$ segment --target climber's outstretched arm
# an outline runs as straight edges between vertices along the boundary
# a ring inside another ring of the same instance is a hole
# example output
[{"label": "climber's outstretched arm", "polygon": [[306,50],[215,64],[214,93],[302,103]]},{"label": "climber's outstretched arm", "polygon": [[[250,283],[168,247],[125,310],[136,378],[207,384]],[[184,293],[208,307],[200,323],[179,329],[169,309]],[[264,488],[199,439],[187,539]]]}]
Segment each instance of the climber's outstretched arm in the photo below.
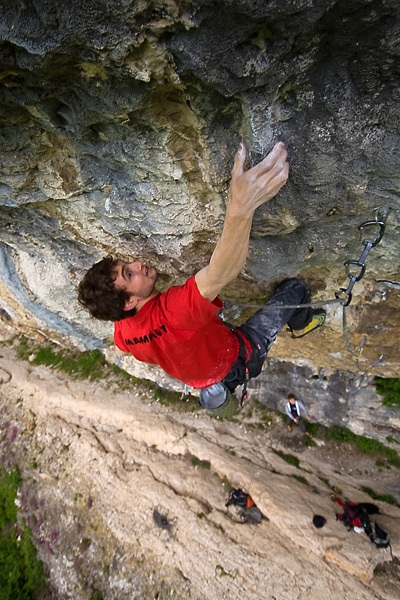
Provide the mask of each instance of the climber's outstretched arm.
[{"label": "climber's outstretched arm", "polygon": [[246,158],[246,149],[243,143],[240,144],[234,163],[223,231],[214,251],[209,264],[198,272],[195,277],[198,288],[202,296],[212,301],[227,284],[236,278],[243,267],[247,257],[250,233],[253,216],[256,208],[274,197],[287,180],[289,169],[286,150],[283,142],[278,142],[262,162],[248,170],[244,172],[244,165]]}]

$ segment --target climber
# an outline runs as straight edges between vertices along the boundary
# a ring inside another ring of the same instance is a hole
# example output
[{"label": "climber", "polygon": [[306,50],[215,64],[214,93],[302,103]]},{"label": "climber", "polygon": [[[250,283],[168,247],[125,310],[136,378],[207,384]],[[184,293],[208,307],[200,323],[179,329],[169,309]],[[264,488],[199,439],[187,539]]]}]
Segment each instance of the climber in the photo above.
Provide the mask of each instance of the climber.
[{"label": "climber", "polygon": [[[181,286],[173,286],[161,294],[156,288],[157,270],[137,260],[129,263],[108,256],[91,267],[80,283],[78,299],[95,318],[114,321],[114,341],[120,351],[131,354],[140,361],[159,365],[171,376],[195,388],[200,389],[200,404],[222,416],[237,409],[237,400],[230,392],[259,374],[268,351],[280,330],[287,324],[291,328],[293,337],[301,337],[325,323],[325,311],[306,308],[260,309],[240,327],[227,326],[217,314],[224,305],[217,294],[240,273],[247,256],[252,219],[256,208],[274,197],[287,180],[289,167],[285,145],[279,141],[261,163],[245,171],[246,147],[241,143],[235,158],[223,230],[209,263]],[[310,293],[306,284],[299,278],[282,281],[266,305],[298,305],[310,302]]]}]

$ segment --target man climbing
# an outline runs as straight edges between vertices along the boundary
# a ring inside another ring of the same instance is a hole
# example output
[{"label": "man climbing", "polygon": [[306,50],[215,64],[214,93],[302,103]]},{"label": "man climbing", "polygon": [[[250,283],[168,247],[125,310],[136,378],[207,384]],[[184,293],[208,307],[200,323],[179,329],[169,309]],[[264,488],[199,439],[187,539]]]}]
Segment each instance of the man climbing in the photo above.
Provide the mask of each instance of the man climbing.
[{"label": "man climbing", "polygon": [[[324,323],[326,312],[309,308],[260,309],[240,327],[227,326],[217,314],[223,305],[217,294],[238,275],[246,260],[253,216],[256,208],[274,197],[287,180],[289,168],[285,146],[280,141],[260,164],[245,171],[246,149],[241,143],[235,158],[223,230],[209,263],[181,286],[171,286],[164,294],[156,290],[157,270],[138,261],[129,263],[107,257],[91,267],[79,285],[79,301],[95,318],[114,321],[114,342],[120,350],[131,354],[140,361],[159,365],[171,376],[195,388],[201,389],[200,402],[204,407],[224,416],[237,409],[237,400],[230,392],[259,374],[267,353],[278,333],[287,324],[292,329],[293,337],[301,337]],[[267,305],[298,305],[311,302],[308,286],[301,280],[296,278],[283,281],[277,288]]]}]

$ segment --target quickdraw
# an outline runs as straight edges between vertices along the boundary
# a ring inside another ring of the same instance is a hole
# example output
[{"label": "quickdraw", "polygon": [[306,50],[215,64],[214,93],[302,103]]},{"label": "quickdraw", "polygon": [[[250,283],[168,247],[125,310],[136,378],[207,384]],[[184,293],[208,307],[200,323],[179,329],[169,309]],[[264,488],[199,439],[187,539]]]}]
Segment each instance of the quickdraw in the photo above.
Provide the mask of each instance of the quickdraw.
[{"label": "quickdraw", "polygon": [[[364,244],[364,248],[358,260],[349,260],[345,261],[346,273],[350,280],[347,289],[341,287],[340,292],[336,292],[335,296],[338,300],[341,291],[347,296],[346,302],[342,305],[347,306],[352,302],[352,291],[355,283],[361,280],[364,276],[366,269],[365,261],[371,249],[380,243],[385,232],[386,222],[390,209],[376,209],[375,214],[375,220],[366,221],[357,228],[362,232],[362,241]],[[374,241],[365,241],[364,236],[364,230],[370,226],[379,227],[379,231]],[[350,265],[354,265],[360,269],[357,275],[350,272]]]},{"label": "quickdraw", "polygon": [[[336,298],[340,299],[340,292],[348,297],[346,301],[342,303],[343,307],[342,320],[343,336],[349,352],[354,357],[358,364],[358,360],[361,356],[367,338],[364,334],[358,347],[353,348],[350,342],[348,334],[346,309],[350,304],[352,300],[352,292],[354,285],[364,277],[366,269],[365,261],[371,249],[380,243],[385,232],[386,222],[391,208],[386,209],[375,209],[375,220],[366,221],[357,228],[361,231],[364,248],[358,260],[349,260],[345,262],[346,272],[350,280],[347,288],[342,288],[335,294]],[[378,233],[373,241],[365,241],[365,229],[370,227],[379,227]],[[351,265],[360,268],[358,274],[351,273]],[[383,356],[382,354],[374,366],[381,362]]]}]

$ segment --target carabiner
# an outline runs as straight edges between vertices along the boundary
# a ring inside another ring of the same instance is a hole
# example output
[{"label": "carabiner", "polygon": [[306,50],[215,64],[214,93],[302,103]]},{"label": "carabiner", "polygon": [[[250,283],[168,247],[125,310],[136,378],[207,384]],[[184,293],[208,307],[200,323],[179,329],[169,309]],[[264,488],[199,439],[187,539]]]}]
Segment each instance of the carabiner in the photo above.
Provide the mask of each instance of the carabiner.
[{"label": "carabiner", "polygon": [[361,232],[362,230],[362,242],[365,243],[364,240],[364,234],[363,229],[366,227],[374,225],[378,225],[380,228],[379,232],[375,240],[376,241],[371,242],[371,247],[375,247],[381,240],[384,234],[385,230],[385,222],[381,220],[373,220],[362,223],[358,228]]},{"label": "carabiner", "polygon": [[[343,264],[346,268],[346,273],[352,280],[354,277],[354,282],[360,281],[363,277],[365,273],[366,268],[366,264],[361,264],[359,261],[355,260],[348,260]],[[352,275],[349,270],[349,265],[355,265],[359,267],[360,268],[360,272],[358,276]]]},{"label": "carabiner", "polygon": [[346,307],[351,303],[352,299],[352,293],[350,292],[346,292],[348,291],[343,288],[340,288],[340,292],[341,292],[346,295],[347,298],[345,303],[344,300],[346,299],[342,298],[341,300],[340,295],[340,293],[339,292],[335,292],[335,296],[340,302],[343,307]]}]

